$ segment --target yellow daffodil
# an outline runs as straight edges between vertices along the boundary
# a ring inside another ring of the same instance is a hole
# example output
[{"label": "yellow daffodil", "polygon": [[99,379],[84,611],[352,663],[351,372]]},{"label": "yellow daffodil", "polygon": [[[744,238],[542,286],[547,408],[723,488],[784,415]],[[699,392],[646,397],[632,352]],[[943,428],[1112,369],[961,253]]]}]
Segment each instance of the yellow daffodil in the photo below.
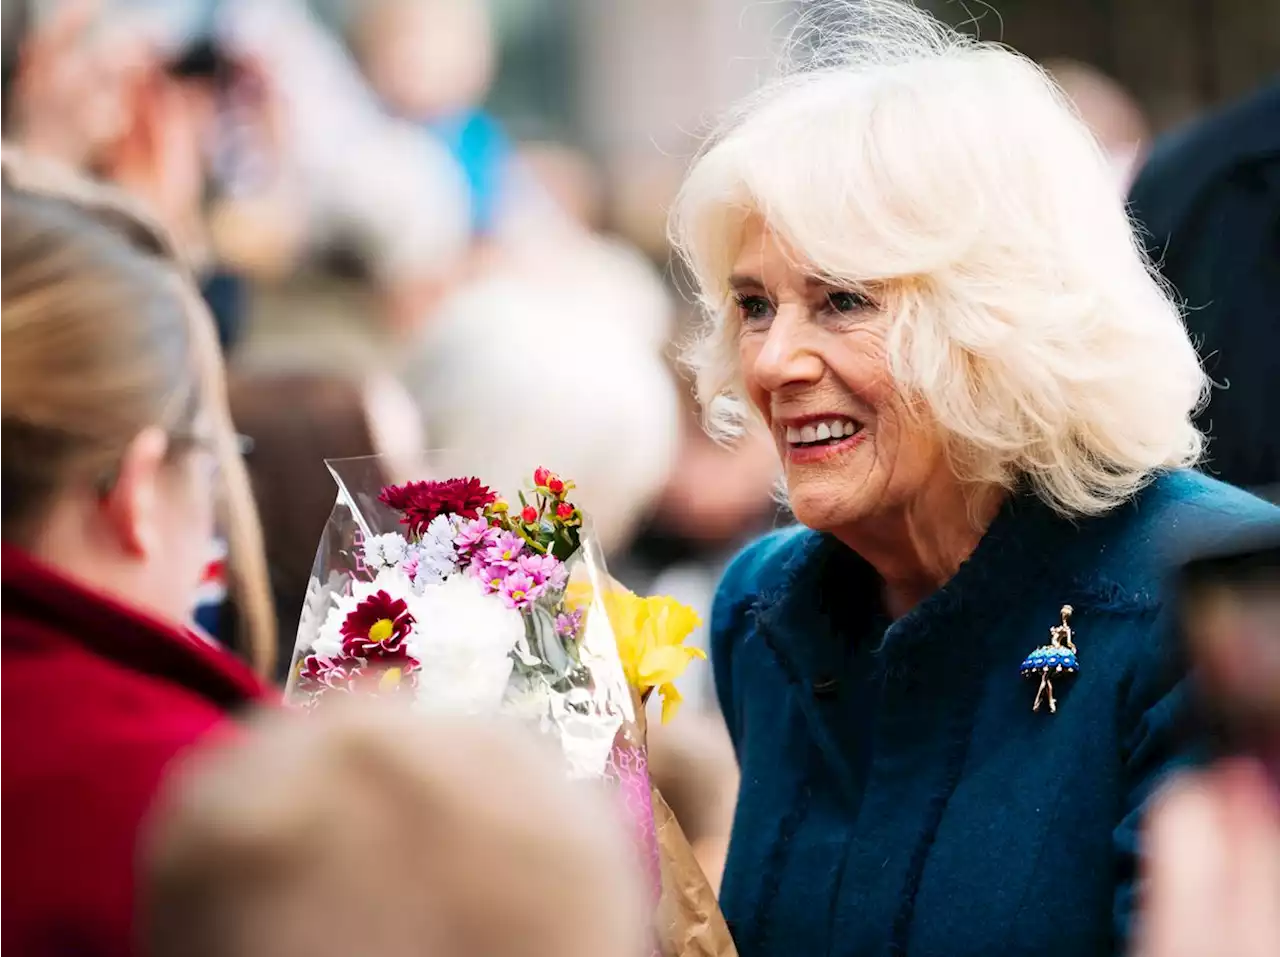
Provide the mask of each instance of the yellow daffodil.
[{"label": "yellow daffodil", "polygon": [[663,700],[662,721],[667,722],[674,716],[682,700],[674,683],[694,658],[706,659],[706,653],[700,648],[685,646],[683,642],[701,622],[694,610],[667,596],[640,597],[619,586],[603,595],[604,607],[614,630],[620,657],[627,680],[639,693],[643,701],[656,688]]}]

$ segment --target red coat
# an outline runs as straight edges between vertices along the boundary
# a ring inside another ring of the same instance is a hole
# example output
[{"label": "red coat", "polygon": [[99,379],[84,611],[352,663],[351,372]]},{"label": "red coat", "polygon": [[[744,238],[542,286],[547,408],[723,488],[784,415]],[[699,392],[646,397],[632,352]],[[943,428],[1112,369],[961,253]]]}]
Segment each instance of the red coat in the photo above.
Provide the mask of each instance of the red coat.
[{"label": "red coat", "polygon": [[264,688],[241,662],[190,633],[174,629],[113,599],[80,586],[5,544],[0,567],[2,639],[0,645],[0,750],[3,828],[1,941],[5,955],[114,957],[136,953],[134,921],[136,837],[163,774],[175,759],[203,737],[228,726],[228,714],[263,696]]}]

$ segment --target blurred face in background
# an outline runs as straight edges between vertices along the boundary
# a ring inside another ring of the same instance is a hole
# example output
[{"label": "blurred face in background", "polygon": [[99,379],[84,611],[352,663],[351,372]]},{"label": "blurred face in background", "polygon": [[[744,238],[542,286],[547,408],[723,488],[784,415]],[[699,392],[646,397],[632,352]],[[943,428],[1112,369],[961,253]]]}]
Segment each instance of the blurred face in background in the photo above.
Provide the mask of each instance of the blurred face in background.
[{"label": "blurred face in background", "polygon": [[482,103],[492,80],[494,54],[490,20],[483,0],[383,0],[370,6],[358,27],[357,52],[372,87],[392,111],[411,119],[439,119]]}]

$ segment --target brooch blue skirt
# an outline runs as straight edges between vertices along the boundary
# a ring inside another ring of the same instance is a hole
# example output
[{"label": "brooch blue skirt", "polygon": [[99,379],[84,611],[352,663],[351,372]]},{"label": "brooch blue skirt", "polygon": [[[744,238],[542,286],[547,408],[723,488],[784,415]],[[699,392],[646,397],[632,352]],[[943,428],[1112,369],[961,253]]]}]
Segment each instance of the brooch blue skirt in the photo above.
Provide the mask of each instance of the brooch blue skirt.
[{"label": "brooch blue skirt", "polygon": [[1024,677],[1070,672],[1074,673],[1079,671],[1079,666],[1075,652],[1051,645],[1045,645],[1034,650],[1022,661],[1021,672]]},{"label": "brooch blue skirt", "polygon": [[1053,678],[1073,675],[1079,672],[1079,665],[1071,628],[1069,623],[1072,612],[1071,605],[1064,605],[1061,610],[1061,624],[1050,628],[1050,643],[1036,648],[1023,660],[1020,671],[1024,678],[1039,678],[1039,686],[1033,706],[1033,711],[1038,711],[1042,702],[1047,700],[1050,712],[1056,712],[1056,702],[1052,682]]}]

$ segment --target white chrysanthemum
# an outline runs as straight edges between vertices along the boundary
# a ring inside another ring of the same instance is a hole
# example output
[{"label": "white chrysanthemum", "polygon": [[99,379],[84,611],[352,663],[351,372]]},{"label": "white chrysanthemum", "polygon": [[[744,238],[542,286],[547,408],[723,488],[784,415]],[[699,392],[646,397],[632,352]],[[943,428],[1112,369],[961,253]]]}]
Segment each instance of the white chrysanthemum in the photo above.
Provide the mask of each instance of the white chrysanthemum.
[{"label": "white chrysanthemum", "polygon": [[513,663],[510,653],[524,635],[524,622],[520,612],[506,607],[496,595],[487,595],[482,584],[468,575],[453,575],[441,583],[426,587],[421,594],[408,596],[409,608],[417,623],[405,646],[419,662],[417,700],[427,709],[466,713],[496,712],[506,691]]},{"label": "white chrysanthemum", "polygon": [[406,556],[410,544],[401,534],[393,532],[369,537],[364,540],[362,547],[363,561],[372,571],[384,567],[398,565]]},{"label": "white chrysanthemum", "polygon": [[382,567],[371,581],[352,581],[350,593],[334,595],[332,607],[320,628],[312,652],[323,658],[331,658],[341,654],[343,643],[341,626],[349,614],[364,600],[379,591],[386,591],[393,599],[408,598],[412,593],[412,586],[407,576],[397,567]]}]

